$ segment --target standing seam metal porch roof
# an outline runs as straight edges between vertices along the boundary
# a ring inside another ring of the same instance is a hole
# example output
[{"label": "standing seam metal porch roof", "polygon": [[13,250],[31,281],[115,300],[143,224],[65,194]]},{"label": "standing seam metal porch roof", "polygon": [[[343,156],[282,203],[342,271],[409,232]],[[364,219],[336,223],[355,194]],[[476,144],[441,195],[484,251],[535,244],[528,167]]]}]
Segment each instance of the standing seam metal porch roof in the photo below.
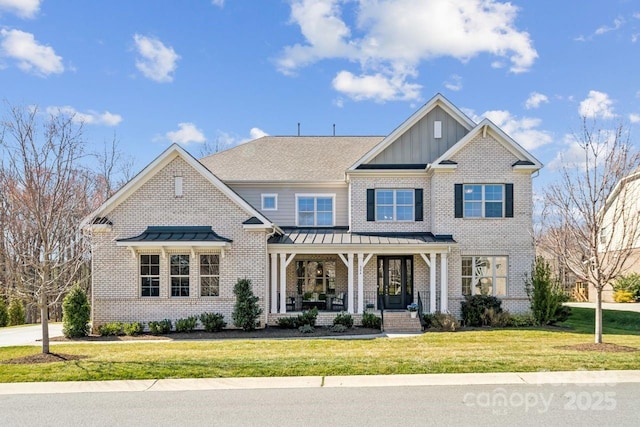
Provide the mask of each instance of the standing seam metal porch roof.
[{"label": "standing seam metal porch roof", "polygon": [[117,242],[208,242],[221,242],[230,243],[232,240],[220,236],[213,231],[212,227],[208,226],[149,226],[144,232],[137,236],[123,239],[118,239]]},{"label": "standing seam metal porch roof", "polygon": [[349,232],[347,227],[313,228],[281,227],[285,234],[272,236],[267,243],[272,244],[302,245],[304,244],[325,245],[348,244],[360,245],[362,244],[383,245],[393,245],[438,244],[457,244],[451,235],[435,235],[429,232],[385,233],[361,233]]}]

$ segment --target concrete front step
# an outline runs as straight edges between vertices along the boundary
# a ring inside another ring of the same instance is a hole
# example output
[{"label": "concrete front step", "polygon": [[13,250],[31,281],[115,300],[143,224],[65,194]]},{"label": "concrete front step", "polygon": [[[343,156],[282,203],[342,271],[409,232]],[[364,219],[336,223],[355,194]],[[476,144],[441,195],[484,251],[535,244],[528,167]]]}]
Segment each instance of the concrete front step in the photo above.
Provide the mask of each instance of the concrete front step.
[{"label": "concrete front step", "polygon": [[422,327],[418,318],[411,318],[410,313],[408,312],[390,312],[384,311],[384,321],[383,328],[385,332],[422,332]]}]

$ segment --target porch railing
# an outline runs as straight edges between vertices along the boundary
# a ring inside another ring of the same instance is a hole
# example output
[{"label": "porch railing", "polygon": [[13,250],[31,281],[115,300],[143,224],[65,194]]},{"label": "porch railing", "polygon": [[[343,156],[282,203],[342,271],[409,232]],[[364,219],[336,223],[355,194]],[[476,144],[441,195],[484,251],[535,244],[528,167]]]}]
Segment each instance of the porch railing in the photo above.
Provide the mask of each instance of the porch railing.
[{"label": "porch railing", "polygon": [[381,321],[381,329],[384,333],[384,307],[385,309],[384,303],[384,299],[382,295],[378,295],[378,310],[380,311]]}]

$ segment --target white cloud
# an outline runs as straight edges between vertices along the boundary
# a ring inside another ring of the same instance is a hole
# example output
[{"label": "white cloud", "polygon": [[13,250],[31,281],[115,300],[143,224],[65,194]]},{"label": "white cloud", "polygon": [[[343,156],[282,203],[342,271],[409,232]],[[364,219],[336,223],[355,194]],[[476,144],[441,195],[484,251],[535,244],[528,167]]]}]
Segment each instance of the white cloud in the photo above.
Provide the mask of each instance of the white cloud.
[{"label": "white cloud", "polygon": [[[421,61],[442,57],[452,57],[464,62],[482,53],[488,53],[501,59],[501,63],[510,63],[510,71],[516,73],[527,71],[533,64],[538,55],[533,47],[528,33],[519,30],[514,26],[518,8],[509,3],[501,3],[495,0],[460,0],[438,1],[409,0],[383,1],[361,0],[351,9],[353,2],[338,0],[291,0],[291,22],[299,26],[306,43],[286,47],[277,62],[278,69],[285,74],[293,74],[299,69],[320,60],[336,58],[346,59],[360,64],[360,74],[345,70],[339,72],[333,83],[342,83],[336,89],[355,99],[374,99],[382,102],[391,99],[418,100],[420,86],[408,82],[409,78],[417,76],[417,68]],[[353,29],[342,19],[343,12],[356,15]]]},{"label": "white cloud", "polygon": [[214,5],[222,8],[224,6],[225,0],[212,0],[212,4]]},{"label": "white cloud", "polygon": [[7,57],[13,58],[18,61],[18,67],[25,72],[30,72],[40,76],[47,76],[51,74],[58,74],[64,72],[64,67],[62,63],[62,58],[55,53],[54,49],[49,46],[42,45],[37,42],[33,34],[13,29],[15,30],[0,29],[0,36],[1,40],[0,47],[0,54]]},{"label": "white cloud", "polygon": [[178,123],[179,130],[175,131],[170,131],[166,133],[165,137],[173,143],[177,143],[186,145],[190,143],[204,143],[206,139],[202,131],[196,127],[194,123],[187,122],[183,123]]},{"label": "white cloud", "polygon": [[539,107],[542,103],[548,103],[549,101],[547,96],[543,94],[536,92],[532,92],[529,97],[526,101],[525,104],[525,108],[528,109],[535,109]]},{"label": "white cloud", "polygon": [[404,76],[385,76],[381,74],[356,76],[347,71],[340,71],[332,82],[334,89],[350,97],[355,100],[373,100],[381,102],[391,100],[410,100],[419,98],[420,85],[407,83]]},{"label": "white cloud", "polygon": [[139,57],[136,60],[136,67],[148,78],[158,82],[170,82],[174,79],[172,73],[177,69],[177,62],[181,57],[170,47],[165,46],[161,41],[156,38],[143,36],[135,33],[134,39]]},{"label": "white cloud", "polygon": [[4,10],[13,13],[22,18],[32,18],[36,15],[39,10],[40,4],[40,0],[0,0],[0,11]]},{"label": "white cloud", "polygon": [[609,98],[608,94],[599,91],[591,90],[588,97],[580,103],[579,110],[579,114],[584,117],[609,119],[615,117],[613,110],[613,101]]},{"label": "white cloud", "polygon": [[[555,158],[549,162],[548,167],[551,171],[559,170],[565,167],[570,168],[585,168],[587,160],[585,156],[585,150],[581,135],[571,134],[565,134],[561,146],[565,147],[559,150]],[[613,129],[602,129],[597,132],[589,143],[589,153],[598,153],[598,159],[597,164],[601,164],[613,147],[617,136],[617,130]],[[595,165],[593,155],[588,161],[592,166]]]},{"label": "white cloud", "polygon": [[448,89],[454,91],[458,91],[462,89],[462,77],[456,74],[454,74],[450,76],[449,80],[444,83],[444,86]]},{"label": "white cloud", "polygon": [[612,31],[618,30],[625,22],[625,20],[621,17],[617,17],[619,18],[614,19],[613,26],[608,26],[604,25],[595,30],[595,35],[601,35],[606,33]]},{"label": "white cloud", "polygon": [[91,110],[85,113],[81,113],[71,106],[51,106],[46,108],[46,113],[52,115],[57,115],[61,114],[73,117],[73,121],[80,123],[93,125],[116,126],[122,121],[122,116],[106,111],[101,113]]},{"label": "white cloud", "polygon": [[253,139],[257,139],[266,136],[268,136],[268,134],[262,130],[256,127],[254,127],[250,129],[250,137],[253,141]]},{"label": "white cloud", "polygon": [[629,119],[631,123],[640,123],[640,114],[632,113],[629,115]]},{"label": "white cloud", "polygon": [[485,112],[479,116],[474,115],[471,111],[470,117],[477,122],[481,121],[483,117],[487,118],[499,127],[506,133],[527,150],[532,150],[552,142],[552,137],[549,132],[539,129],[541,123],[541,119],[528,117],[518,118],[512,115],[509,111],[501,110],[493,110]]}]

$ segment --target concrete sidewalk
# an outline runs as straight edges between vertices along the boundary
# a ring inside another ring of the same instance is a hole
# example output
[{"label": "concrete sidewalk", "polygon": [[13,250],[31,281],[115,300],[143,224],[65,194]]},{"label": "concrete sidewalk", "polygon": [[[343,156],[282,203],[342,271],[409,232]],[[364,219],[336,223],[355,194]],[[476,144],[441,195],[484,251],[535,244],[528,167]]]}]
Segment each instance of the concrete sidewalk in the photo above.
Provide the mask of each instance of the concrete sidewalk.
[{"label": "concrete sidewalk", "polygon": [[234,378],[179,379],[66,382],[14,383],[0,383],[0,395],[23,394],[90,393],[103,392],[141,392],[248,389],[305,388],[391,387],[420,386],[487,385],[527,384],[536,385],[547,384],[570,385],[613,385],[619,383],[640,383],[640,370],[628,371],[580,371],[509,373],[431,374],[402,375],[344,376],[334,376]]}]

